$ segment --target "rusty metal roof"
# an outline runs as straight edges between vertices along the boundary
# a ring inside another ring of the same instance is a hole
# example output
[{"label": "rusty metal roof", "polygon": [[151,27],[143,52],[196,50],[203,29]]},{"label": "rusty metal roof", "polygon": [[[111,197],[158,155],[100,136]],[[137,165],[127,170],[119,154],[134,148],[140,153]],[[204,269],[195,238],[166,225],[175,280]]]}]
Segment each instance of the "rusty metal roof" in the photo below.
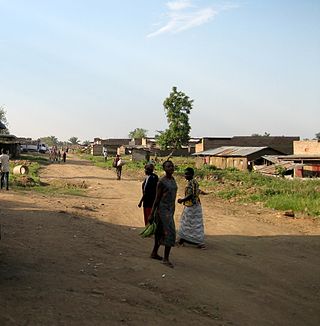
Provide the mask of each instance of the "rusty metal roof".
[{"label": "rusty metal roof", "polygon": [[195,153],[191,155],[200,156],[225,156],[244,157],[268,148],[267,146],[261,147],[253,147],[233,146],[223,146],[221,147],[204,151]]},{"label": "rusty metal roof", "polygon": [[292,170],[296,168],[296,167],[300,167],[304,165],[302,164],[300,164],[286,161],[282,161],[275,164],[269,165],[260,165],[262,166],[256,165],[255,168],[256,171],[266,175],[277,175],[277,168],[281,166],[281,167],[286,169],[287,170]]}]

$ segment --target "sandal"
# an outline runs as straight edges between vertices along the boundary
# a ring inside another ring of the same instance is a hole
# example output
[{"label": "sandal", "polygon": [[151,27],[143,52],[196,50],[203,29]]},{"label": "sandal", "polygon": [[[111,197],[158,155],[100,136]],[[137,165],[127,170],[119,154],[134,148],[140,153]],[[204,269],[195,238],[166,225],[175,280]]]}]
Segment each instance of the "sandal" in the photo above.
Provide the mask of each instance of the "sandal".
[{"label": "sandal", "polygon": [[203,250],[206,250],[207,249],[205,244],[200,244],[196,247]]},{"label": "sandal", "polygon": [[171,262],[167,260],[163,260],[162,263],[164,265],[171,268],[174,268],[174,266]]},{"label": "sandal", "polygon": [[163,256],[162,258],[161,256],[157,254],[158,255],[150,255],[151,260],[152,259],[159,260],[163,260]]}]

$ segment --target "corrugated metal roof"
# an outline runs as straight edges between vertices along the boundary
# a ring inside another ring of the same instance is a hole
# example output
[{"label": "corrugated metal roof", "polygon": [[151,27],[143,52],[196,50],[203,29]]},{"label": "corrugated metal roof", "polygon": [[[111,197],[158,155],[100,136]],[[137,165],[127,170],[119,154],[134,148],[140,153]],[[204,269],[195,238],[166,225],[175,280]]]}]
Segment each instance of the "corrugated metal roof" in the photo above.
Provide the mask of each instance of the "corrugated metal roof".
[{"label": "corrugated metal roof", "polygon": [[286,161],[281,161],[276,164],[268,165],[270,166],[262,165],[261,166],[257,165],[255,166],[255,170],[263,174],[270,175],[277,175],[277,168],[281,166],[287,170],[292,170],[296,168],[296,167],[300,167],[303,166],[302,164],[294,163]]},{"label": "corrugated metal roof", "polygon": [[221,147],[204,151],[195,153],[191,155],[200,156],[231,156],[242,157],[247,156],[260,151],[269,147],[263,146],[265,147],[253,147],[233,146],[223,146]]}]

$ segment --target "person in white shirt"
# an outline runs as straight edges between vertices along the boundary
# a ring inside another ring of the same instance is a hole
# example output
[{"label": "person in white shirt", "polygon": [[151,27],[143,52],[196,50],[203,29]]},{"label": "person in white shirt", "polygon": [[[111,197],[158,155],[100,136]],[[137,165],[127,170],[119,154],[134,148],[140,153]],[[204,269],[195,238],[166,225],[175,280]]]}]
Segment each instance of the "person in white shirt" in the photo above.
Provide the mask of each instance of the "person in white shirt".
[{"label": "person in white shirt", "polygon": [[106,162],[107,161],[108,153],[107,148],[105,147],[103,147],[103,151],[104,161]]},{"label": "person in white shirt", "polygon": [[4,185],[4,180],[6,184],[6,190],[9,190],[9,173],[10,169],[9,160],[9,151],[5,151],[3,148],[1,151],[0,159],[1,169],[1,189],[2,189]]}]

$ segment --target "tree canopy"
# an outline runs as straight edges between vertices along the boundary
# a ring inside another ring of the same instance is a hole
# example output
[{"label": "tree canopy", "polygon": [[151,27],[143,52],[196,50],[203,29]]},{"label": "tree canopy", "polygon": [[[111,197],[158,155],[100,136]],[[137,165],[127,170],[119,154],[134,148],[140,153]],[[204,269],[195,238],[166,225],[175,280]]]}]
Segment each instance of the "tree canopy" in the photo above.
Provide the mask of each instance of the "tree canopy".
[{"label": "tree canopy", "polygon": [[59,142],[57,138],[58,137],[52,136],[45,136],[47,137],[42,137],[40,138],[42,143],[43,143],[49,146],[49,147],[56,146],[57,146]]},{"label": "tree canopy", "polygon": [[72,137],[67,141],[73,145],[78,145],[80,142],[80,140],[78,139],[79,138],[74,136]]},{"label": "tree canopy", "polygon": [[251,136],[254,137],[270,137],[270,133],[266,132],[264,132],[264,134],[253,133]]},{"label": "tree canopy", "polygon": [[82,143],[82,145],[87,146],[90,144],[90,140],[84,140]]},{"label": "tree canopy", "polygon": [[[0,121],[7,127],[8,127],[8,122],[6,116],[6,111],[4,107],[2,106],[0,106]],[[9,134],[9,130],[8,128],[4,129],[0,129],[0,134]]]},{"label": "tree canopy", "polygon": [[143,138],[147,137],[147,132],[149,132],[145,129],[141,128],[135,128],[134,130],[129,132],[128,136],[130,136],[128,137],[132,139],[135,138]]},{"label": "tree canopy", "polygon": [[191,100],[184,92],[176,90],[178,88],[174,86],[169,96],[164,100],[163,104],[167,119],[169,125],[167,129],[163,131],[158,131],[159,135],[156,135],[157,142],[162,149],[178,149],[185,145],[189,145],[188,144],[190,138],[189,134],[191,129],[189,122],[189,115],[193,107],[194,100]]},{"label": "tree canopy", "polygon": [[315,134],[315,138],[318,140],[320,140],[320,132],[319,132]]}]

